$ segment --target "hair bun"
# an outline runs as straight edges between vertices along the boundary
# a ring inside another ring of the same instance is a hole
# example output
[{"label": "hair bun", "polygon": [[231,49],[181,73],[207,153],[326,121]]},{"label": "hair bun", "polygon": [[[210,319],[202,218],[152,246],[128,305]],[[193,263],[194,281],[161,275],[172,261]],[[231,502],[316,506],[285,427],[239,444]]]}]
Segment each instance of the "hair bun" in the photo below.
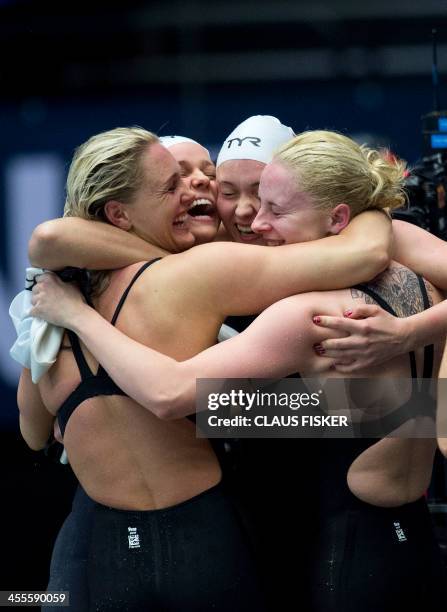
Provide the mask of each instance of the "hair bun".
[{"label": "hair bun", "polygon": [[393,209],[401,206],[405,204],[407,199],[406,193],[404,188],[406,172],[406,165],[403,161],[398,159],[388,150],[378,151],[370,149],[365,146],[361,147],[365,155],[369,166],[371,178],[371,184],[373,189],[369,199],[370,208],[388,208]]}]

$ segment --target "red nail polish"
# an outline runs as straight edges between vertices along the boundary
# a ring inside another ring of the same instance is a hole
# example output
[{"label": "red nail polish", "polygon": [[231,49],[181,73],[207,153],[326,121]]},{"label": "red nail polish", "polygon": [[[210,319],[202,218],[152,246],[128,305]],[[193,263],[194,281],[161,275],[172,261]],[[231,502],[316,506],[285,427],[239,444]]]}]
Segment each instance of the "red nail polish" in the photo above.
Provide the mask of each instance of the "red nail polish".
[{"label": "red nail polish", "polygon": [[344,316],[347,317],[353,316],[351,315],[353,314],[352,310],[348,310],[344,312]]},{"label": "red nail polish", "polygon": [[314,316],[313,318],[313,322],[318,325],[319,323],[320,325],[321,320],[322,319],[318,316]]}]

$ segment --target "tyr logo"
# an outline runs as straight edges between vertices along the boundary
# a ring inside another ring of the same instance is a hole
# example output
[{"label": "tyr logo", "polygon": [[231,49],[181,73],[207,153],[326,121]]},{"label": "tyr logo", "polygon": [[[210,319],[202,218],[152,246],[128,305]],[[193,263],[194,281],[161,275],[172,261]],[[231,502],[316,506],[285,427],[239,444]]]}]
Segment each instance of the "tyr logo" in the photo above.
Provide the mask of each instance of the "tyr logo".
[{"label": "tyr logo", "polygon": [[247,137],[241,138],[236,138],[230,139],[226,142],[228,142],[228,147],[226,148],[230,148],[234,142],[238,142],[237,146],[241,147],[243,143],[246,139],[247,140],[252,144],[257,147],[259,147],[261,142],[261,138],[248,136]]}]

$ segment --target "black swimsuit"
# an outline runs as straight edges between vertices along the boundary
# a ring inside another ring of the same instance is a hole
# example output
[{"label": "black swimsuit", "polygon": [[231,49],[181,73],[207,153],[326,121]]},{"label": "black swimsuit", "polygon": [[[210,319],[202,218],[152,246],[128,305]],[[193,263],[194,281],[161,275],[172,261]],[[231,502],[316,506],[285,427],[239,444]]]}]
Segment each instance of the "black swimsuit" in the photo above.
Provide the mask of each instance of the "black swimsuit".
[{"label": "black swimsuit", "polygon": [[[436,402],[431,396],[429,392],[430,380],[433,374],[434,345],[424,346],[422,381],[418,385],[418,378],[415,352],[411,351],[409,355],[412,384],[411,398],[397,409],[377,420],[360,422],[356,432],[363,437],[384,437],[394,431],[410,418],[421,416],[428,416],[434,420],[436,411]],[[354,287],[368,295],[382,308],[394,316],[398,316],[394,309],[376,292],[367,285],[362,284]],[[423,279],[416,274],[423,301],[424,310],[430,307],[427,291]]]},{"label": "black swimsuit", "polygon": [[[81,377],[81,381],[74,391],[69,395],[58,410],[57,416],[60,429],[63,436],[69,419],[78,406],[87,399],[98,396],[117,395],[127,395],[110,377],[100,364],[96,374],[92,372],[86,360],[80,345],[78,337],[72,331],[67,330],[74,356],[80,372]],[[132,279],[121,297],[112,318],[111,323],[114,326],[130,291],[135,282],[146,269],[155,262],[161,260],[158,258],[147,262],[141,266]]]},{"label": "black swimsuit", "polygon": [[[87,495],[79,483],[71,511],[60,530],[53,549],[48,590],[70,591],[70,605],[75,612],[88,610],[88,588],[87,561],[95,503]],[[78,406],[86,399],[102,395],[125,395],[122,389],[116,385],[100,364],[96,374],[92,373],[83,353],[77,336],[72,332],[67,330],[74,356],[81,375],[81,381],[74,391],[68,396],[59,409],[57,416],[60,429],[63,436],[69,419]],[[84,271],[71,268],[59,274],[60,278],[66,282],[77,281],[86,300],[91,305],[86,287],[88,280]],[[139,276],[158,258],[145,263],[137,272],[122,295],[110,323],[114,326],[131,288]]]},{"label": "black swimsuit", "polygon": [[[139,612],[149,609],[154,612],[205,612],[209,610],[243,612],[250,609],[264,612],[264,603],[248,545],[238,517],[222,485],[219,484],[190,499],[170,507],[148,511],[124,510],[107,507],[90,499],[79,485],[71,513],[67,518],[57,539],[53,552],[48,590],[69,590],[72,612]],[[100,365],[96,374],[92,373],[83,355],[77,336],[69,333],[73,352],[81,374],[81,382],[57,412],[62,434],[72,413],[87,398],[105,395],[125,395]],[[114,325],[131,288],[137,279],[154,260],[141,267],[130,283],[120,300],[111,322]]]},{"label": "black swimsuit", "polygon": [[[314,440],[318,457],[315,477],[316,489],[315,521],[308,576],[312,601],[309,608],[315,612],[388,612],[406,609],[420,609],[429,612],[446,609],[445,574],[439,549],[434,537],[428,509],[424,498],[395,507],[380,507],[362,501],[352,493],[346,480],[351,465],[362,453],[410,419],[421,415],[434,417],[435,400],[427,393],[433,366],[433,345],[424,349],[423,381],[418,385],[415,353],[410,353],[412,392],[410,399],[393,412],[377,420],[359,422],[357,433],[364,438]],[[383,308],[395,315],[388,303],[367,286],[360,285],[356,288],[370,296]],[[425,308],[429,306],[424,282],[418,279]]]},{"label": "black swimsuit", "polygon": [[[424,415],[433,416],[436,404],[427,389],[433,368],[433,345],[424,349],[423,380],[418,382],[415,353],[409,354],[412,382],[411,399],[393,412],[373,421],[361,420],[356,426],[358,438],[346,439],[240,439],[237,445],[238,463],[233,478],[237,498],[242,501],[243,511],[254,541],[266,585],[271,588],[270,596],[272,609],[289,609],[291,601],[295,601],[297,610],[317,612],[383,612],[393,610],[410,609],[413,602],[420,602],[420,609],[430,611],[443,609],[445,578],[438,546],[434,539],[429,514],[424,499],[392,509],[378,507],[361,501],[349,489],[346,479],[350,466],[357,457],[408,419],[419,415],[422,407]],[[366,285],[358,285],[357,289],[369,295],[385,310],[397,316],[387,302]],[[424,308],[430,307],[424,281],[418,277]],[[237,327],[238,319],[225,322]]]}]

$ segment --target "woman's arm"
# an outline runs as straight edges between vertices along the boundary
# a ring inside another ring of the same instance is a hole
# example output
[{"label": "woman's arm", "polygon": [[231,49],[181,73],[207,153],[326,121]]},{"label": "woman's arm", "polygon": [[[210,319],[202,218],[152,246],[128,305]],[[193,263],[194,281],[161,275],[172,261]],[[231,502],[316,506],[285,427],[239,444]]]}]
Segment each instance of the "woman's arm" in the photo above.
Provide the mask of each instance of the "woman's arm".
[{"label": "woman's arm", "polygon": [[447,344],[446,344],[439,371],[437,406],[437,421],[438,443],[439,448],[443,455],[447,458]]},{"label": "woman's arm", "polygon": [[51,434],[55,417],[47,411],[42,401],[38,386],[32,383],[30,371],[24,368],[22,371],[18,386],[17,399],[20,415],[19,419],[21,432],[24,439],[30,448],[34,450],[40,450],[44,448]]},{"label": "woman's arm", "polygon": [[173,282],[178,289],[179,301],[184,308],[186,294],[190,305],[195,301],[195,307],[224,318],[228,315],[258,313],[273,303],[290,295],[311,291],[343,288],[372,278],[388,266],[391,241],[391,223],[385,214],[377,211],[363,213],[354,219],[341,234],[310,242],[271,247],[230,243],[216,243],[201,245],[181,254],[166,258],[159,270],[169,287]]},{"label": "woman's arm", "polygon": [[[320,289],[340,288],[371,279],[385,268],[389,262],[391,253],[391,225],[385,214],[377,211],[368,211],[356,217],[340,235],[312,243],[303,243],[298,251],[293,247],[282,247],[292,253],[294,259],[288,263],[288,270],[292,265],[300,268],[298,285],[295,279],[296,274],[292,274],[296,292]],[[32,265],[55,270],[70,266],[83,267],[93,269],[113,269],[166,254],[133,235],[105,223],[73,218],[62,218],[43,223],[34,230],[29,244],[29,255]],[[268,283],[279,268],[282,269],[283,284],[291,284],[283,258],[289,257],[289,252],[281,252],[281,261],[265,252],[259,254],[257,270]],[[235,272],[239,274],[246,262],[242,261],[240,270],[234,257]],[[220,243],[223,249],[227,243]],[[251,262],[256,257],[253,252]],[[269,266],[264,267],[264,259]],[[216,251],[213,260],[218,256]],[[203,245],[205,249],[211,245]],[[223,252],[223,260],[227,259]]]},{"label": "woman's arm", "polygon": [[318,337],[310,317],[317,294],[295,296],[277,303],[265,311],[241,334],[206,350],[192,358],[182,362],[178,362],[131,339],[112,326],[95,311],[84,303],[76,289],[63,283],[54,275],[42,277],[33,292],[34,315],[42,317],[73,330],[119,386],[129,395],[160,418],[167,419],[180,418],[195,411],[196,378],[278,378],[296,371],[312,358],[312,345]]},{"label": "woman's arm", "polygon": [[167,254],[163,250],[149,244],[135,235],[103,222],[70,217],[47,221],[37,226],[33,232],[29,244],[29,258],[32,265],[48,269],[57,270],[70,266],[100,270],[115,269],[141,261],[152,259]]},{"label": "woman's arm", "polygon": [[[160,293],[165,292],[169,299],[170,313],[178,312],[186,318],[194,313],[217,322],[229,314],[244,314],[261,311],[276,301],[295,293],[317,289],[336,288],[370,278],[386,266],[388,261],[387,250],[390,245],[390,220],[380,212],[367,212],[356,218],[342,234],[318,241],[272,248],[230,243],[216,243],[197,247],[188,252],[166,258],[152,270],[149,276],[144,275],[139,285],[143,297],[146,291],[145,282],[149,283],[150,290],[155,280]],[[53,296],[47,304],[52,310],[39,311],[35,309],[33,313],[63,327],[71,325],[71,317],[66,318],[62,324],[58,316],[66,317],[69,311],[67,306],[62,306],[60,299]],[[52,283],[61,288],[50,274],[38,278],[38,282],[33,291],[33,303],[38,306],[45,284]]]},{"label": "woman's arm", "polygon": [[[334,359],[337,371],[347,374],[381,363],[396,356],[434,342],[441,336],[447,334],[447,302],[442,302],[434,307],[404,319],[395,318],[377,306],[362,305],[345,314],[345,318],[320,316],[320,325],[346,334],[345,338],[322,341],[320,354]],[[394,243],[395,249],[394,258],[442,289],[447,290],[447,247],[447,243],[418,227],[404,221],[393,221]]]},{"label": "woman's arm", "polygon": [[394,259],[428,280],[437,287],[443,290],[447,290],[447,243],[426,231],[410,223],[396,220],[392,222],[394,239]]}]

